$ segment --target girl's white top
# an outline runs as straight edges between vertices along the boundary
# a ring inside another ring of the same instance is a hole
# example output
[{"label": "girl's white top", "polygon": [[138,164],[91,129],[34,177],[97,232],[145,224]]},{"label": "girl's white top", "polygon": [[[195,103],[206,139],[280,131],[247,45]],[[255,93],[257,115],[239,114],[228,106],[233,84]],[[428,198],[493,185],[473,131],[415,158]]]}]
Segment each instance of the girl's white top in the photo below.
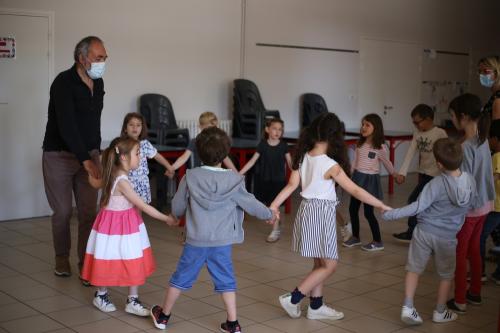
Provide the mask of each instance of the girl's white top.
[{"label": "girl's white top", "polygon": [[307,199],[320,199],[337,201],[336,200],[335,182],[331,178],[325,179],[326,172],[332,167],[338,163],[325,154],[314,156],[312,156],[306,153],[299,169],[302,187],[301,196]]}]

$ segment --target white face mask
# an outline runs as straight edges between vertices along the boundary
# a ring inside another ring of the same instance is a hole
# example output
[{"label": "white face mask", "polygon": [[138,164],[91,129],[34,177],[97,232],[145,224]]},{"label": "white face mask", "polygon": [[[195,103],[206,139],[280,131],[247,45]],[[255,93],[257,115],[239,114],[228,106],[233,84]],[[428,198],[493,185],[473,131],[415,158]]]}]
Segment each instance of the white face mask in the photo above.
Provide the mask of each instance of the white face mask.
[{"label": "white face mask", "polygon": [[88,75],[91,79],[98,79],[102,77],[105,71],[105,63],[104,61],[102,62],[92,62],[91,65],[90,69],[87,69],[86,71]]},{"label": "white face mask", "polygon": [[493,78],[493,74],[480,74],[480,81],[481,85],[485,87],[490,88],[494,85],[495,81]]}]

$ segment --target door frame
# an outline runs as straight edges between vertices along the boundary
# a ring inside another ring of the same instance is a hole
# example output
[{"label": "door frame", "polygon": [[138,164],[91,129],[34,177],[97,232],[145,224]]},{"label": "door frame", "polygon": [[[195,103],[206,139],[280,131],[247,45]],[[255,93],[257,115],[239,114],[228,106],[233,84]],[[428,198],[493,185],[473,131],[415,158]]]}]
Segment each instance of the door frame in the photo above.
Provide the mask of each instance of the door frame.
[{"label": "door frame", "polygon": [[[47,49],[47,75],[47,91],[44,92],[48,98],[50,91],[50,87],[54,77],[54,23],[55,13],[52,11],[45,11],[25,9],[11,8],[0,7],[0,15],[7,15],[15,17],[29,17],[42,18],[47,20],[47,33],[48,33],[46,41]],[[0,223],[6,221],[21,219],[26,219],[40,217],[44,215],[37,215],[23,218],[17,218],[6,220],[0,221]],[[51,210],[49,206],[46,217],[51,215]]]},{"label": "door frame", "polygon": [[[55,13],[52,11],[45,11],[25,9],[11,8],[4,8],[0,7],[0,14],[9,15],[25,16],[38,17],[44,17],[48,19],[48,68],[48,84],[49,90],[54,77],[54,23]],[[49,94],[49,91],[46,93]]]},{"label": "door frame", "polygon": [[[359,40],[359,53],[360,59],[359,66],[358,93],[358,113],[361,109],[361,100],[362,98],[361,93],[361,89],[362,81],[361,74],[363,71],[363,67],[364,65],[362,59],[363,58],[362,53],[361,45],[363,41],[375,41],[393,43],[405,44],[412,45],[418,47],[423,51],[424,50],[423,45],[421,41],[411,40],[402,40],[388,38],[369,36],[361,36]],[[421,83],[423,67],[422,57],[418,69],[420,74],[419,80],[419,84]],[[419,97],[417,103],[421,100],[421,89],[419,89],[418,92]],[[358,115],[361,117],[363,115]]]}]

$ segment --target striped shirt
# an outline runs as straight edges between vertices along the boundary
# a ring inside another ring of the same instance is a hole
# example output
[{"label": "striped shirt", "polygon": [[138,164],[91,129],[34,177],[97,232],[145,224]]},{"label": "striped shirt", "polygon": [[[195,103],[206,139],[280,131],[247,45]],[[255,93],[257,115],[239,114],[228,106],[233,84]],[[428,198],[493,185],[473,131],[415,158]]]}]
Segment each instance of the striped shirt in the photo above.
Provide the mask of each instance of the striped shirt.
[{"label": "striped shirt", "polygon": [[377,149],[373,148],[370,144],[365,143],[360,147],[356,147],[355,153],[354,160],[352,164],[352,171],[356,170],[362,173],[367,174],[380,174],[380,162],[382,162],[389,174],[394,174],[395,170],[391,162],[388,157],[388,152],[387,148],[385,144],[383,144],[381,149]]}]

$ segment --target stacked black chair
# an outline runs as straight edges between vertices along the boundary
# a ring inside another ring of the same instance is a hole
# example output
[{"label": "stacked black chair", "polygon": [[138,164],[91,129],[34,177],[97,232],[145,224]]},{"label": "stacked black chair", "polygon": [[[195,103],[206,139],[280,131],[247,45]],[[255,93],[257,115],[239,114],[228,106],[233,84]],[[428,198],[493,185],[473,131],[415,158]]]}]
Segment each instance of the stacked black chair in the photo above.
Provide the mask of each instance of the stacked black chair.
[{"label": "stacked black chair", "polygon": [[140,97],[140,112],[146,119],[148,130],[148,139],[154,144],[175,146],[182,147],[186,147],[189,142],[189,131],[185,128],[178,128],[171,102],[167,97],[159,94],[145,94]]},{"label": "stacked black chair", "polygon": [[[148,139],[152,144],[185,147],[189,144],[189,131],[185,128],[178,128],[171,102],[166,96],[158,94],[145,94],[140,96],[139,105],[140,113],[145,117],[148,130]],[[164,174],[165,170],[162,166],[151,160],[148,163],[150,170],[150,175],[155,175],[157,192],[156,197],[156,207],[161,210],[167,202],[168,181]]]},{"label": "stacked black chair", "polygon": [[302,96],[302,128],[306,127],[317,117],[323,113],[328,112],[327,106],[322,96],[312,93],[307,93]]},{"label": "stacked black chair", "polygon": [[261,138],[262,131],[265,124],[266,117],[267,118],[279,117],[279,110],[266,110],[258,89],[253,81],[242,79],[234,79],[233,100],[234,113],[233,120],[233,137],[240,138],[257,140]]}]

